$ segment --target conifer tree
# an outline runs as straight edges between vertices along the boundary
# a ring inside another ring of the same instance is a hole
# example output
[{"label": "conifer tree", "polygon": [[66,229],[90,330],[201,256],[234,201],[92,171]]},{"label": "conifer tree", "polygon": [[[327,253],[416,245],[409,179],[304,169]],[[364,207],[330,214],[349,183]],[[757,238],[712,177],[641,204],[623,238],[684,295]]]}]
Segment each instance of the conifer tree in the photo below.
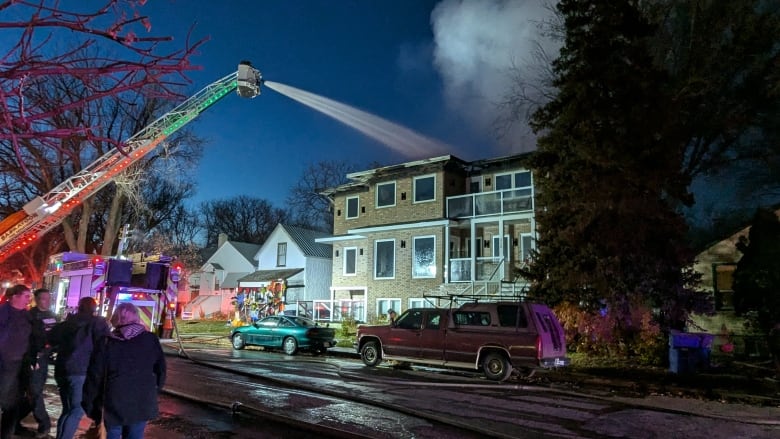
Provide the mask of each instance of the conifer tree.
[{"label": "conifer tree", "polygon": [[[666,324],[680,325],[691,302],[689,267],[694,257],[685,244],[686,224],[674,207],[691,199],[687,191],[689,182],[680,171],[685,145],[675,127],[675,101],[666,95],[664,74],[654,67],[646,43],[653,30],[638,9],[638,0],[562,0],[557,7],[565,22],[565,44],[553,66],[558,95],[533,115],[532,126],[539,135],[538,152],[533,161],[537,194],[538,251],[528,274],[534,283],[532,294],[551,303],[566,300],[594,309],[606,306],[628,320],[630,305],[637,303],[650,304],[663,310]],[[618,326],[628,327],[632,323],[618,319]]]}]

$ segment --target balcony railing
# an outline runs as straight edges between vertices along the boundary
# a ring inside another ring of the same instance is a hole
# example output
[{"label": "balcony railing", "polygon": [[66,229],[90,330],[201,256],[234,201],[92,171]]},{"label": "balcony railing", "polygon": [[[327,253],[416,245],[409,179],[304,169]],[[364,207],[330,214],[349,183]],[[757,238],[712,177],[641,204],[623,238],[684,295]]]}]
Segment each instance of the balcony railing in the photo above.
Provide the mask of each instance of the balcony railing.
[{"label": "balcony railing", "polygon": [[463,218],[492,215],[498,215],[512,213],[533,211],[533,198],[532,189],[530,188],[510,189],[498,191],[485,192],[449,197],[447,199],[447,218]]}]

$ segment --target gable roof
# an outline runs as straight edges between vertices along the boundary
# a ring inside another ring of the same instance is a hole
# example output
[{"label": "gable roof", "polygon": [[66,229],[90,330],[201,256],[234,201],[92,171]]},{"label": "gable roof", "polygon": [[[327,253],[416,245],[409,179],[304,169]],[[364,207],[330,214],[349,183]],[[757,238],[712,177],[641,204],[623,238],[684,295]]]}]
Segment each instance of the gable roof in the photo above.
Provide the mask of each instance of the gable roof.
[{"label": "gable roof", "polygon": [[330,245],[315,242],[316,239],[331,236],[327,233],[295,226],[279,224],[281,226],[300,249],[306,257],[332,258],[332,250]]},{"label": "gable roof", "polygon": [[262,246],[259,244],[255,244],[242,242],[228,241],[244,258],[254,266],[256,262],[255,256]]}]

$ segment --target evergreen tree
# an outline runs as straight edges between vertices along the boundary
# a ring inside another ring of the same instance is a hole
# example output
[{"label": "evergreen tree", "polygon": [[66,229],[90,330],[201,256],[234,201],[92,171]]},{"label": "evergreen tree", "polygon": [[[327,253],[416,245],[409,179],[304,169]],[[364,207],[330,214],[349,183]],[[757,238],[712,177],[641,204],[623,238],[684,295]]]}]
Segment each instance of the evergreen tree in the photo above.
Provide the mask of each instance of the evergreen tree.
[{"label": "evergreen tree", "polygon": [[[691,271],[686,269],[692,264],[693,254],[685,245],[686,224],[674,208],[680,202],[691,202],[687,189],[689,182],[680,171],[685,145],[675,128],[675,106],[664,88],[666,76],[654,66],[646,44],[654,31],[637,8],[638,0],[562,0],[557,7],[565,22],[565,44],[553,66],[558,96],[534,114],[531,124],[539,135],[538,152],[533,161],[537,188],[537,220],[540,236],[537,252],[528,274],[534,283],[532,294],[551,303],[566,300],[594,309],[605,305],[628,320],[630,304],[649,303],[662,309],[667,323],[678,325],[686,318],[685,310],[691,306]],[[618,326],[629,327],[632,322],[618,320]]]},{"label": "evergreen tree", "polygon": [[737,247],[743,254],[737,265],[734,275],[734,293],[735,311],[739,314],[746,314],[750,312],[755,316],[755,323],[759,331],[764,334],[768,334],[770,330],[775,324],[780,323],[780,221],[774,211],[767,209],[760,209],[756,212],[747,239],[743,238],[737,243]]}]

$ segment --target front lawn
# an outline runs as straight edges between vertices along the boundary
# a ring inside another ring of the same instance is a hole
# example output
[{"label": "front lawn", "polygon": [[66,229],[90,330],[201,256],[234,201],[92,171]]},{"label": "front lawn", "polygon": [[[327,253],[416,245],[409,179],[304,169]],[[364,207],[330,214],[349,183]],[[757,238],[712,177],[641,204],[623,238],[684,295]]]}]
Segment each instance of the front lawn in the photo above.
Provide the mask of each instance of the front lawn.
[{"label": "front lawn", "polygon": [[186,320],[176,319],[176,326],[180,335],[226,335],[230,333],[231,327],[225,319],[214,319]]}]

